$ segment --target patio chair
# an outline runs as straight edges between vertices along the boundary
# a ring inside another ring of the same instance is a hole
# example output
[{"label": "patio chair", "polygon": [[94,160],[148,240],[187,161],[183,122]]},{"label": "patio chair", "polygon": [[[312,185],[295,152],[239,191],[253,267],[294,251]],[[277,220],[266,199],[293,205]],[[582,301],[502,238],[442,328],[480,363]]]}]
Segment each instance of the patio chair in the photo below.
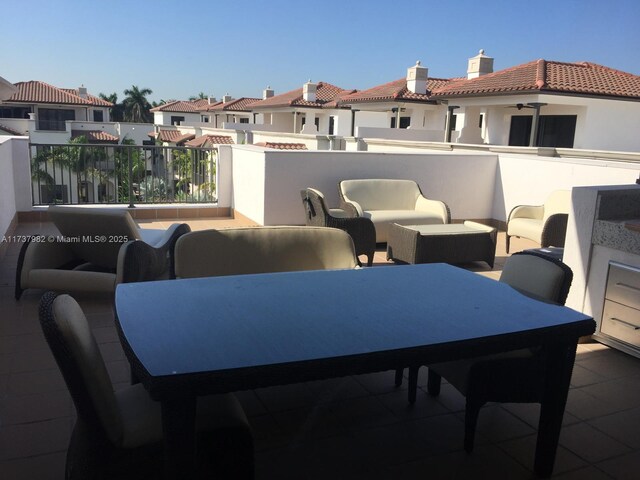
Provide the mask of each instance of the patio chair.
[{"label": "patio chair", "polygon": [[278,227],[254,227],[197,231],[181,236],[176,243],[174,252],[175,274],[176,278],[187,278],[262,273],[330,269],[350,269],[358,266],[352,239],[346,232],[334,228],[282,226]]},{"label": "patio chair", "polygon": [[[103,358],[83,312],[77,302],[70,296],[46,292],[40,302],[40,321],[44,334],[71,394],[77,414],[66,457],[65,479],[162,478],[163,454],[163,434],[160,404],[152,400],[142,385],[133,385],[114,391]],[[241,406],[232,394],[199,397],[196,416],[199,449],[198,464],[199,477],[213,476],[211,469],[221,478],[253,478],[253,441],[248,421]]]},{"label": "patio chair", "polygon": [[349,218],[344,210],[340,209],[331,209],[327,208],[323,194],[318,190],[311,188],[307,188],[301,191],[301,195],[305,212],[305,220],[307,226],[327,227],[336,228],[346,231],[353,239],[356,255],[367,255],[367,266],[372,266],[376,245],[376,233],[374,224],[370,219],[362,217],[355,217]]},{"label": "patio chair", "polygon": [[509,214],[507,223],[506,244],[506,252],[509,253],[510,245],[511,236],[526,238],[540,243],[541,247],[564,247],[566,231],[571,202],[571,191],[559,190],[551,193],[542,206],[522,205],[514,207]]},{"label": "patio chair", "polygon": [[[441,377],[445,377],[453,386],[466,396],[465,427],[464,449],[468,452],[472,452],[478,415],[481,407],[488,402],[536,403],[541,402],[544,389],[544,365],[545,359],[538,348],[521,350],[437,364],[429,366],[427,390],[430,395],[437,396],[440,392]],[[557,259],[535,252],[518,252],[506,260],[500,280],[528,296],[544,301],[564,305],[574,275],[569,267]],[[414,404],[416,397],[418,367],[411,367],[409,375],[409,401]]]},{"label": "patio chair", "polygon": [[151,280],[170,276],[170,252],[178,237],[191,230],[187,224],[173,224],[166,230],[139,229],[127,210],[62,206],[50,206],[48,210],[49,217],[61,235],[33,236],[23,245],[19,255],[16,275],[15,296],[18,300],[25,289],[34,288],[64,292],[113,292],[117,283]]}]

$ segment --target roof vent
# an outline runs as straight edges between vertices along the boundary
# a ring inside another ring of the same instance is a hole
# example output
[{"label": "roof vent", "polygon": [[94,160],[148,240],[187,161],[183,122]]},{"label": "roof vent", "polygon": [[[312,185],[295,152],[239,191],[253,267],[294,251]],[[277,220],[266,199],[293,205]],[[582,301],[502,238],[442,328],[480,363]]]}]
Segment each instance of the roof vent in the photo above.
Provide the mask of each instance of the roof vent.
[{"label": "roof vent", "polygon": [[270,98],[274,96],[274,90],[269,86],[267,86],[266,89],[263,90],[263,99],[265,99]]},{"label": "roof vent", "polygon": [[303,98],[305,101],[314,102],[316,101],[317,86],[319,86],[315,83],[312,83],[310,79],[309,81],[304,84],[303,87]]},{"label": "roof vent", "polygon": [[468,63],[467,78],[472,79],[486,74],[493,73],[493,65],[494,59],[485,55],[483,49],[481,49],[478,55],[469,59]]}]

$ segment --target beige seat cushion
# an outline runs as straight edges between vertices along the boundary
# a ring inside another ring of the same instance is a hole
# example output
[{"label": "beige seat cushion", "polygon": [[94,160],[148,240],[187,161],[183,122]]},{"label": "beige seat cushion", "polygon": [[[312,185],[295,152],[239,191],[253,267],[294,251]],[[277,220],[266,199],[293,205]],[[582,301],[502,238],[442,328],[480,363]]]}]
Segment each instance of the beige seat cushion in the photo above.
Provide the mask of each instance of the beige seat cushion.
[{"label": "beige seat cushion", "polygon": [[544,224],[542,220],[539,220],[527,218],[515,218],[508,222],[508,229],[507,234],[511,236],[516,236],[526,238],[540,243]]},{"label": "beige seat cushion", "polygon": [[345,180],[339,183],[342,193],[346,200],[353,201],[359,204],[363,211],[372,210],[415,210],[417,198],[421,195],[420,190],[415,181],[409,180],[385,179],[358,179],[354,180]]},{"label": "beige seat cushion", "polygon": [[564,270],[559,266],[543,258],[533,255],[512,255],[505,263],[500,278],[500,282],[506,283],[528,294],[541,299],[551,301],[555,301],[559,296],[565,276]]}]

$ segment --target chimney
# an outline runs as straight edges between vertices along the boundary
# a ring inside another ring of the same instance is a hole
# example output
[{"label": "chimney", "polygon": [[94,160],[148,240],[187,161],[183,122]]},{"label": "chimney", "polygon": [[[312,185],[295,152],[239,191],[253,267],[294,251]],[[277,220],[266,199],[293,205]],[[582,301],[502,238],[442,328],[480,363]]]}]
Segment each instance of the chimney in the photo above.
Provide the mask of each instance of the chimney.
[{"label": "chimney", "polygon": [[468,63],[467,78],[470,79],[476,78],[486,74],[493,73],[493,65],[494,59],[485,55],[483,49],[481,49],[478,55],[469,59]]},{"label": "chimney", "polygon": [[81,85],[78,89],[78,96],[79,96],[84,99],[88,98],[87,89],[86,87],[82,86]]},{"label": "chimney", "polygon": [[267,86],[267,88],[263,90],[263,99],[265,99],[270,98],[274,96],[274,90],[269,86]]},{"label": "chimney", "polygon": [[208,104],[211,105],[217,103],[217,102],[216,98],[210,95],[208,97]]},{"label": "chimney", "polygon": [[413,93],[420,94],[426,94],[427,90],[428,68],[422,66],[420,61],[417,61],[415,66],[408,68],[406,77],[408,90]]},{"label": "chimney", "polygon": [[314,102],[316,101],[317,84],[313,83],[310,80],[304,84],[303,87],[303,98],[305,101]]},{"label": "chimney", "polygon": [[223,103],[227,103],[231,101],[232,101],[232,96],[227,93],[222,98]]}]

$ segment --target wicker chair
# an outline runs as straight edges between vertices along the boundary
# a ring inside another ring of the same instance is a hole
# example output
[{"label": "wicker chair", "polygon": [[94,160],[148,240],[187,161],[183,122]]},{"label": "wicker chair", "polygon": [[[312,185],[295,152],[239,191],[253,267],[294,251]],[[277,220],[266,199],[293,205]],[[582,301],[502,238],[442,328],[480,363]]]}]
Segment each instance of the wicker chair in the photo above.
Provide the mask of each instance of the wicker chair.
[{"label": "wicker chair", "polygon": [[[437,396],[440,392],[441,377],[445,377],[453,386],[466,396],[465,427],[464,449],[468,452],[472,452],[478,415],[481,407],[488,402],[536,403],[541,401],[544,388],[544,365],[545,359],[539,348],[520,350],[492,355],[437,364],[429,366],[427,390],[430,395]],[[528,296],[541,300],[564,305],[574,275],[569,267],[557,259],[535,252],[520,252],[513,255],[506,261],[500,280]],[[418,367],[411,367],[409,375],[409,402],[414,403],[416,398]]]},{"label": "wicker chair", "polygon": [[[67,385],[78,414],[67,452],[65,479],[162,478],[163,446],[161,411],[160,404],[151,399],[142,385],[138,384],[114,391],[100,351],[81,308],[71,296],[47,292],[40,301],[40,321],[44,334]],[[247,418],[235,397],[230,394],[198,398],[197,416],[198,446],[198,479],[215,474],[217,478],[253,478],[253,442]]]},{"label": "wicker chair", "polygon": [[367,255],[367,266],[372,266],[376,245],[376,233],[374,224],[370,219],[362,217],[357,217],[347,218],[347,214],[341,209],[329,209],[326,205],[323,194],[318,190],[311,188],[300,191],[305,211],[306,226],[312,226],[338,228],[347,232],[352,237],[355,247],[356,255]]},{"label": "wicker chair", "polygon": [[541,247],[564,247],[569,212],[571,201],[571,191],[559,190],[551,193],[543,205],[536,206],[530,205],[520,205],[513,208],[509,214],[507,225],[506,242],[506,252],[509,253],[511,236],[526,238],[540,243]]},{"label": "wicker chair", "polygon": [[189,224],[173,224],[167,230],[139,229],[126,209],[59,206],[51,206],[48,210],[49,217],[64,238],[56,237],[34,236],[24,244],[19,255],[16,273],[15,294],[16,299],[20,298],[24,290],[31,288],[50,290],[68,293],[95,292],[113,292],[118,283],[166,278],[170,277],[170,252],[179,236],[190,231]]}]

